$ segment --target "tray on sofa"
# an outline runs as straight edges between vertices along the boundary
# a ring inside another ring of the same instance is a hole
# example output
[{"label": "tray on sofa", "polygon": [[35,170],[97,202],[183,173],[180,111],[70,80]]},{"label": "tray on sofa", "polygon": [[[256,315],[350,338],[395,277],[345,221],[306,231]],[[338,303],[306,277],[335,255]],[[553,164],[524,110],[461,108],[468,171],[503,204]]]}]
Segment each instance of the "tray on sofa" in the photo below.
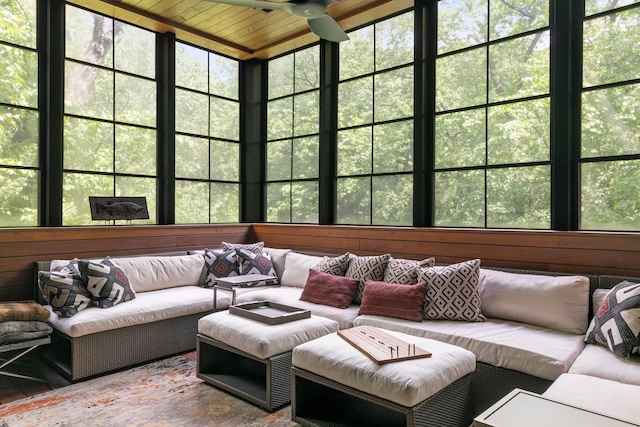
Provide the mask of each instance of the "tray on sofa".
[{"label": "tray on sofa", "polygon": [[285,323],[306,318],[310,318],[311,314],[310,310],[303,309],[267,301],[259,301],[232,305],[229,308],[229,313],[238,315],[265,323],[272,325]]}]

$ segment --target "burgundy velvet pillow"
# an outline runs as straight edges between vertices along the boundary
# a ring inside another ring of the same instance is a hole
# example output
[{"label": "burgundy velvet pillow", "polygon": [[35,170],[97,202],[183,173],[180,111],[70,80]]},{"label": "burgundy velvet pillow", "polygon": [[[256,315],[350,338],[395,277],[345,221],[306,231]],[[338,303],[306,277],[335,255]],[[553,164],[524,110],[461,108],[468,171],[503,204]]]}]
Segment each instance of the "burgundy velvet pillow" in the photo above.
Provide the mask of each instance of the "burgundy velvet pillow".
[{"label": "burgundy velvet pillow", "polygon": [[367,280],[363,292],[362,302],[360,306],[359,315],[365,314],[385,316],[420,322],[422,321],[422,312],[427,286],[426,282],[421,282],[414,285],[394,284],[390,283]]},{"label": "burgundy velvet pillow", "polygon": [[315,303],[327,305],[339,308],[347,308],[350,304],[359,285],[359,280],[340,276],[336,276],[326,273],[320,272],[314,269],[310,269],[308,278],[299,300]]}]

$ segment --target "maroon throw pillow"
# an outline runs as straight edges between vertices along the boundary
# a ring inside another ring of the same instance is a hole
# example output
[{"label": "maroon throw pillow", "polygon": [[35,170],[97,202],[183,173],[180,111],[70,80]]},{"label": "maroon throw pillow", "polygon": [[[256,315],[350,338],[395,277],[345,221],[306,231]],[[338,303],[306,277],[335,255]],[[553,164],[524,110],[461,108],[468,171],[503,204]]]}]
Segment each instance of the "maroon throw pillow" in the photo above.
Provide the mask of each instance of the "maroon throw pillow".
[{"label": "maroon throw pillow", "polygon": [[310,269],[308,278],[302,293],[299,299],[303,301],[327,305],[339,308],[347,308],[350,304],[354,296],[359,284],[359,280],[340,276],[336,276],[318,271],[314,269]]},{"label": "maroon throw pillow", "polygon": [[427,289],[427,285],[424,281],[413,285],[396,284],[367,280],[363,292],[362,302],[360,306],[359,315],[365,314],[378,315],[420,322],[422,321],[422,309]]}]

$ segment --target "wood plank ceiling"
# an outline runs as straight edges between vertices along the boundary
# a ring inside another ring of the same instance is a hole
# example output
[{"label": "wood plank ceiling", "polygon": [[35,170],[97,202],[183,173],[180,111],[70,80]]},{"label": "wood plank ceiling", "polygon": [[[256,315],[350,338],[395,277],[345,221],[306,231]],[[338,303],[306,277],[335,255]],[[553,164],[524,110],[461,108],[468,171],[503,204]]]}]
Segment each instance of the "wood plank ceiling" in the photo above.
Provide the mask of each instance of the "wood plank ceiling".
[{"label": "wood plank ceiling", "polygon": [[[319,38],[310,31],[305,19],[290,14],[284,11],[274,11],[268,12],[259,9],[221,4],[206,0],[71,0],[72,3],[160,33],[171,32],[175,33],[177,38],[241,60],[246,60],[254,58],[265,59],[317,42]],[[414,4],[413,0],[340,0],[327,7],[327,13],[333,17],[345,31],[409,8]],[[284,0],[272,0],[280,2]]]}]

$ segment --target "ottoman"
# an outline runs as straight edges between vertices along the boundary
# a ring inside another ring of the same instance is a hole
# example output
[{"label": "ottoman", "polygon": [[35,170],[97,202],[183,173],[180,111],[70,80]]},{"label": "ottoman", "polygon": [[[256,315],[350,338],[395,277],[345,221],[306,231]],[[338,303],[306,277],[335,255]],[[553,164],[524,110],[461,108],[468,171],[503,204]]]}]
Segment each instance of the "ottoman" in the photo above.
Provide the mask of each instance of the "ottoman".
[{"label": "ottoman", "polygon": [[293,350],[292,363],[292,420],[304,426],[361,425],[374,426],[404,426],[467,427],[472,423],[471,400],[471,378],[475,368],[475,356],[467,350],[445,343],[381,329],[385,332],[432,353],[432,357],[392,362],[379,365],[335,333],[320,338],[298,346]]},{"label": "ottoman", "polygon": [[338,323],[329,319],[317,316],[275,325],[271,325],[243,317],[225,311],[211,314],[200,319],[198,324],[196,376],[208,383],[271,411],[291,402],[291,350],[298,345],[338,330]]}]

